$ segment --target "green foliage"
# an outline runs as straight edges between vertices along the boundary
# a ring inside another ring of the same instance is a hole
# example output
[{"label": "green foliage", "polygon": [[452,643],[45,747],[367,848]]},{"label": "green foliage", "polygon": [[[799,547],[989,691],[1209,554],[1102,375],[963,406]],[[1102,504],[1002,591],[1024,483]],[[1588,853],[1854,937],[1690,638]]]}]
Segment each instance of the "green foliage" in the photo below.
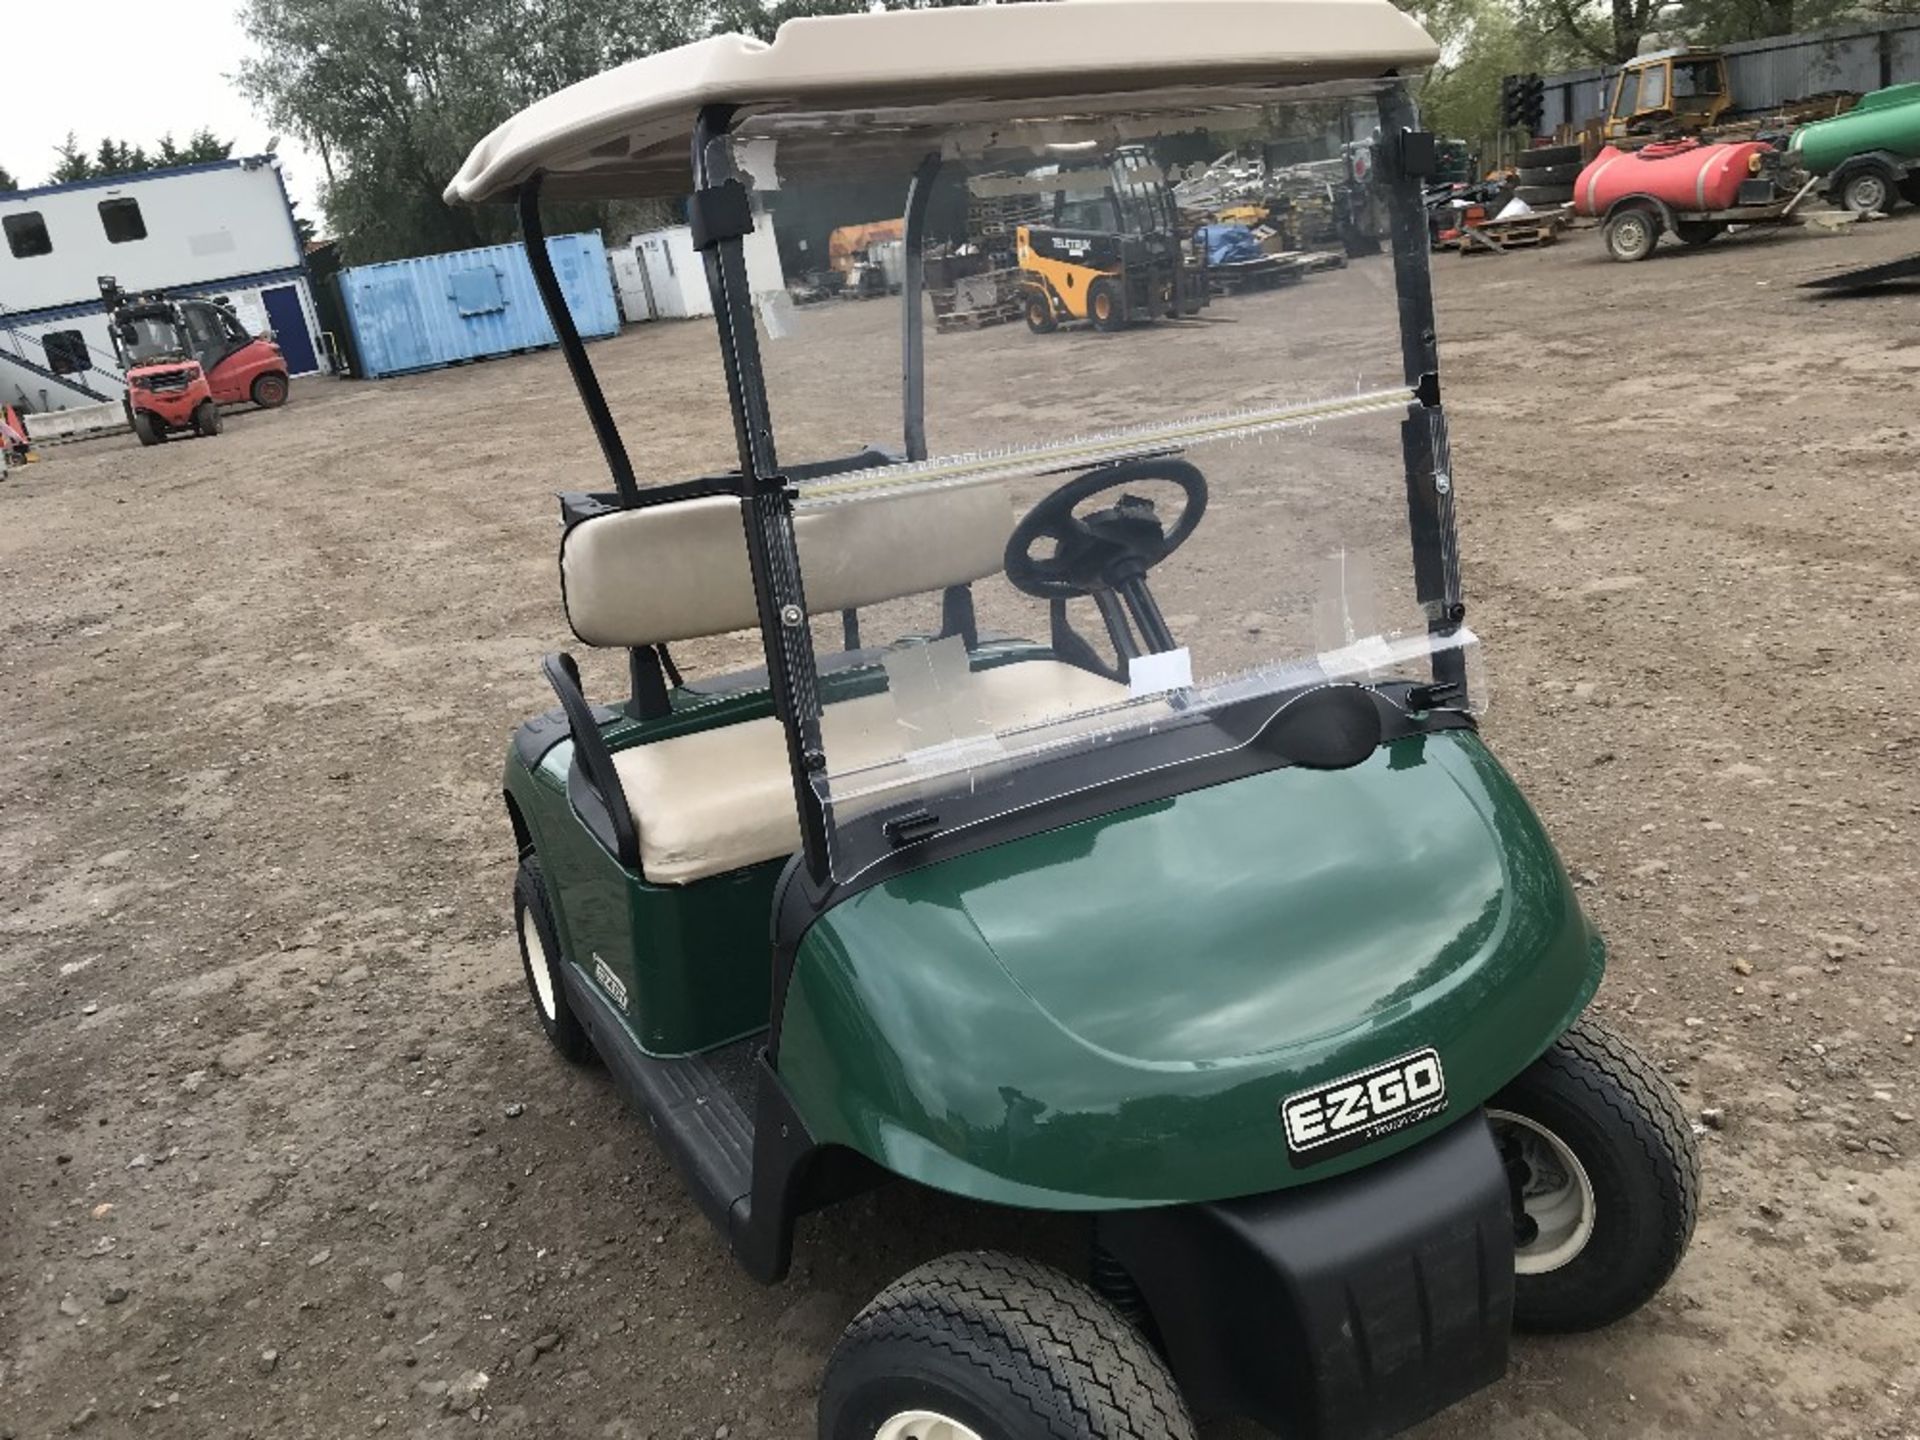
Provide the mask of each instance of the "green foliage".
[{"label": "green foliage", "polygon": [[194,132],[184,145],[176,142],[170,133],[162,136],[153,151],[104,136],[91,153],[81,147],[71,131],[57,151],[59,161],[50,177],[51,183],[66,183],[140,173],[162,168],[205,163],[229,158],[234,142],[220,139],[205,128]]},{"label": "green foliage", "polygon": [[20,188],[13,175],[0,165],[0,193],[6,193],[14,191]]},{"label": "green foliage", "polygon": [[[242,21],[259,52],[238,78],[240,87],[272,120],[321,155],[329,176],[321,194],[329,229],[339,238],[349,264],[497,242],[515,233],[506,207],[448,208],[439,196],[477,139],[547,94],[629,60],[729,29],[770,38],[780,21],[802,15],[865,11],[867,0],[584,0],[246,0]],[[560,205],[549,208],[553,228],[598,228],[613,233],[666,218],[659,207]],[[939,0],[894,0],[915,6]]]}]

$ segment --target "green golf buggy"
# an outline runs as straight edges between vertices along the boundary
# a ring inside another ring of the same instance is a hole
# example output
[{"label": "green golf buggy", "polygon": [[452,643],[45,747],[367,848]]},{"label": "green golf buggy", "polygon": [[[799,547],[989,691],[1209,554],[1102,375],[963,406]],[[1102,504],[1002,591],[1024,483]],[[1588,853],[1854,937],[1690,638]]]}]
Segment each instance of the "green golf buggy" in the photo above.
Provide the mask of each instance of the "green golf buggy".
[{"label": "green golf buggy", "polygon": [[[1698,1186],[1692,1131],[1656,1072],[1584,1013],[1605,960],[1542,826],[1479,735],[1486,669],[1461,588],[1421,189],[1439,161],[1405,88],[1437,48],[1390,0],[1069,0],[792,20],[770,45],[726,35],[626,65],[539,102],[478,144],[448,199],[516,202],[537,279],[610,479],[561,494],[560,597],[575,636],[624,662],[616,687],[590,698],[571,656],[544,661],[560,705],[513,735],[503,785],[519,866],[512,900],[535,1016],[562,1057],[605,1061],[742,1267],[768,1283],[787,1272],[798,1217],[899,1177],[982,1204],[1066,1215],[1086,1240],[1077,1274],[1009,1254],[953,1253],[902,1276],[852,1319],[821,1380],[821,1440],[1192,1437],[1196,1421],[1237,1414],[1295,1438],[1391,1434],[1501,1376],[1514,1327],[1573,1331],[1618,1321],[1657,1293],[1689,1243]],[[1132,153],[1171,176],[1207,159],[1256,190],[1267,165],[1359,146],[1389,245],[1342,268],[1065,350],[1031,344],[1015,313],[951,324],[956,273],[990,295],[997,220],[969,197]],[[680,203],[705,269],[732,427],[674,428],[673,449],[719,441],[706,475],[663,477],[622,437],[546,256],[542,201],[619,197]],[[897,215],[904,235],[899,295],[852,304],[785,286],[838,228]]]}]

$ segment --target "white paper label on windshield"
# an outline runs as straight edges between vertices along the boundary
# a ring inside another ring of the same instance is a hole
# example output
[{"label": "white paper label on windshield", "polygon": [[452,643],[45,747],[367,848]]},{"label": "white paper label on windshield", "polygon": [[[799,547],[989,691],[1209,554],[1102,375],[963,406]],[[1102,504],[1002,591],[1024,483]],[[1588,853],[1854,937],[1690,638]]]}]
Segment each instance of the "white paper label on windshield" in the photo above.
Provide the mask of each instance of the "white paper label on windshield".
[{"label": "white paper label on windshield", "polygon": [[1191,655],[1189,649],[1182,647],[1174,650],[1135,657],[1128,662],[1130,695],[1135,698],[1191,687],[1193,683]]}]

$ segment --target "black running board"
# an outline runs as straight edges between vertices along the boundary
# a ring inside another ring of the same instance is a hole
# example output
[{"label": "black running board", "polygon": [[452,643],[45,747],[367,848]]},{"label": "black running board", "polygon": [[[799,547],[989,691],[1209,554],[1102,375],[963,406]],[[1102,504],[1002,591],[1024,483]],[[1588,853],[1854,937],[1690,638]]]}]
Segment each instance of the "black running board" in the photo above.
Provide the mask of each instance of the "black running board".
[{"label": "black running board", "polygon": [[[623,1092],[638,1106],[711,1223],[724,1234],[731,1231],[735,1208],[748,1200],[752,1189],[754,1126],[747,1104],[751,1097],[751,1067],[763,1041],[758,1035],[708,1055],[663,1060],[646,1054],[634,1043],[608,1001],[570,963],[557,966],[571,1006]],[[749,1081],[745,1095],[737,1094],[740,1062],[744,1061]]]},{"label": "black running board", "polygon": [[700,1055],[666,1060],[644,1053],[608,1001],[572,963],[555,966],[569,1003],[622,1092],[642,1112],[699,1205],[745,1271],[763,1284],[783,1279],[790,1264],[796,1217],[872,1188],[889,1178],[881,1168],[849,1148],[818,1145],[766,1055],[764,1031]]}]

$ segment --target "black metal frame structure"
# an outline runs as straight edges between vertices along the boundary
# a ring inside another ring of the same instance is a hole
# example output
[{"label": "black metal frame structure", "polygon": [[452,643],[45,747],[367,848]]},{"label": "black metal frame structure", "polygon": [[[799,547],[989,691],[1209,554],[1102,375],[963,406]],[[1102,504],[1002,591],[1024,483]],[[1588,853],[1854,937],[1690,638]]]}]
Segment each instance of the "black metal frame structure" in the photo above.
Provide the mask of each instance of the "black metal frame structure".
[{"label": "black metal frame structure", "polygon": [[[794,532],[792,475],[781,467],[760,357],[743,241],[754,225],[749,195],[724,144],[736,117],[736,106],[717,105],[701,110],[693,130],[691,225],[707,271],[735,430],[739,469],[729,476],[641,488],[547,254],[538,176],[518,192],[519,216],[536,284],[624,507],[637,508],[715,494],[738,495],[773,705],[784,733],[802,842],[796,868],[812,914],[842,892],[830,876],[827,811],[812,781],[824,768],[818,674]],[[1435,635],[1451,635],[1464,623],[1445,412],[1441,406],[1422,179],[1436,168],[1434,136],[1419,129],[1413,104],[1401,86],[1380,95],[1379,165],[1387,192],[1404,372],[1411,399],[1401,428],[1417,593]],[[926,459],[922,295],[924,288],[922,229],[941,161],[934,153],[916,169],[907,197],[902,350],[903,438],[907,460]],[[1428,705],[1442,705],[1465,691],[1465,660],[1457,648],[1442,648],[1433,654],[1433,685],[1422,694]],[[971,593],[960,587],[945,596],[946,630],[974,639]],[[857,620],[847,615],[848,647],[858,643]],[[944,853],[951,846],[931,846],[924,854]]]}]

